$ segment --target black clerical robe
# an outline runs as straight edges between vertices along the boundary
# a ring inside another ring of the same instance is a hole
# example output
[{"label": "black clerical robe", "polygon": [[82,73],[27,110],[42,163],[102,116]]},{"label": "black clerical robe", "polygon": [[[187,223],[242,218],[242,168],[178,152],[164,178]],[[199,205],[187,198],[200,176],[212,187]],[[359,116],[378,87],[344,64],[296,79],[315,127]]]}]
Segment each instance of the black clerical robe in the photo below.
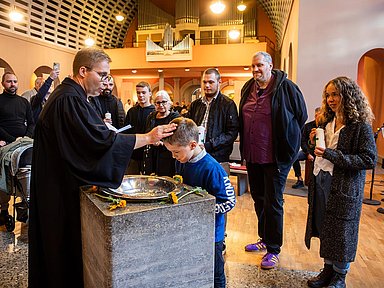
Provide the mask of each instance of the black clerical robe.
[{"label": "black clerical robe", "polygon": [[79,186],[89,184],[117,188],[120,184],[135,144],[136,139],[134,135],[118,134],[109,130],[88,101],[85,93],[81,86],[71,79],[66,78],[54,91],[41,114],[36,127],[33,154],[30,203],[29,242],[29,287],[83,287],[82,256]]}]

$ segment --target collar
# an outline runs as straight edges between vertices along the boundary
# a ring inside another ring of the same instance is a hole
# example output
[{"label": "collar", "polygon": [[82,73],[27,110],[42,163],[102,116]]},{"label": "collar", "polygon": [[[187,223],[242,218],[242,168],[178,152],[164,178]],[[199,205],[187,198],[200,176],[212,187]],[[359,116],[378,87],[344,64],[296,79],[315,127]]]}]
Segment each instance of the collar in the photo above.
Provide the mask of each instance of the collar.
[{"label": "collar", "polygon": [[205,149],[201,149],[203,150],[197,155],[195,155],[197,156],[193,158],[188,161],[190,163],[195,163],[202,159],[207,153]]},{"label": "collar", "polygon": [[219,90],[216,95],[209,101],[206,97],[205,95],[201,98],[203,103],[207,105],[213,102],[218,96],[220,92]]},{"label": "collar", "polygon": [[18,96],[17,93],[13,94],[8,93],[7,91],[3,90],[3,95],[9,97],[13,97]]}]

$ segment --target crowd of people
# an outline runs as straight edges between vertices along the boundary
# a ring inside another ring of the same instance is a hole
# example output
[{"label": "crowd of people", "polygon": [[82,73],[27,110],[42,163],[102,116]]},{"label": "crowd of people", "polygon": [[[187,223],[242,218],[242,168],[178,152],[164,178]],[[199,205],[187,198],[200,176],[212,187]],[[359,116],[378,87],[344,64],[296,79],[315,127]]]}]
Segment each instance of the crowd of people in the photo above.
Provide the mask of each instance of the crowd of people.
[{"label": "crowd of people", "polygon": [[[226,215],[235,205],[234,187],[229,183],[229,163],[234,141],[239,137],[241,159],[245,161],[256,217],[254,221],[258,232],[258,240],[245,246],[245,252],[265,252],[260,264],[262,269],[272,269],[278,266],[283,239],[283,193],[289,171],[293,164],[298,180],[294,188],[304,187],[299,161],[308,160],[313,163],[308,190],[308,216],[305,243],[309,250],[311,237],[320,237],[320,257],[324,258],[324,268],[319,275],[308,280],[308,287],[345,287],[345,279],[351,263],[355,259],[366,169],[374,168],[377,158],[371,124],[373,115],[366,98],[354,81],[346,77],[337,77],[325,85],[321,105],[315,112],[315,120],[307,123],[306,103],[299,87],[288,78],[285,72],[274,68],[271,55],[265,52],[258,52],[251,57],[252,78],[242,86],[239,105],[220,91],[221,75],[215,67],[205,70],[202,77],[202,95],[188,105],[174,101],[164,89],[152,95],[150,84],[142,81],[136,84],[137,103],[128,99],[125,105],[114,94],[114,80],[110,73],[109,64],[111,60],[102,50],[88,48],[78,51],[73,62],[73,76],[66,78],[50,93],[52,83],[59,78],[60,69],[53,69],[46,80],[37,77],[35,87],[19,96],[17,77],[13,72],[6,72],[1,80],[4,90],[0,97],[0,147],[4,147],[20,137],[34,138],[31,185],[29,235],[29,287],[82,287],[82,265],[79,186],[88,184],[114,188],[120,185],[124,173],[166,176],[182,175],[186,184],[203,188],[216,197],[214,287],[225,287],[224,262]],[[0,192],[0,226],[4,223],[8,210],[9,195]],[[325,134],[325,146],[319,146],[316,134],[320,126]],[[119,134],[115,131],[126,126],[130,127]]]}]

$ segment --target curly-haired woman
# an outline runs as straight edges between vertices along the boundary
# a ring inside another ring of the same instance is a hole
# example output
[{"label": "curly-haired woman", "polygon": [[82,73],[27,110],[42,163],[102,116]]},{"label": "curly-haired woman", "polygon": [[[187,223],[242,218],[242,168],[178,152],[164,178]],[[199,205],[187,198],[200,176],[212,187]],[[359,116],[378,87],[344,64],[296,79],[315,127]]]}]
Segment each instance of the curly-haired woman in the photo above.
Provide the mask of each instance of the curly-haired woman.
[{"label": "curly-haired woman", "polygon": [[350,266],[350,262],[354,262],[358,240],[358,232],[363,198],[366,169],[372,169],[376,162],[376,148],[371,123],[374,117],[368,102],[358,85],[352,80],[346,77],[337,77],[327,83],[324,89],[322,99],[322,115],[320,124],[324,128],[326,148],[316,147],[315,142],[316,129],[311,130],[310,139],[316,157],[314,165],[313,178],[310,184],[308,200],[309,206],[305,242],[309,250],[311,237],[320,237],[320,257],[324,258],[324,268],[321,273],[307,282],[309,287],[346,287],[345,278]]}]

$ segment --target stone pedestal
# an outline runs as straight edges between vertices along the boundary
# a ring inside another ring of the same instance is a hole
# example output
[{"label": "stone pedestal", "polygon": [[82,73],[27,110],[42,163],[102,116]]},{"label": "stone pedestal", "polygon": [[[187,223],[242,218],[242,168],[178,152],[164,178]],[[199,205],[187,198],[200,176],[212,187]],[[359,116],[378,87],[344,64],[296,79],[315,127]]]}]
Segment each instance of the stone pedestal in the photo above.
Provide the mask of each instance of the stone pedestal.
[{"label": "stone pedestal", "polygon": [[81,217],[83,252],[83,263],[85,287],[147,287],[175,287],[179,288],[188,287],[213,287],[214,263],[214,218],[215,198],[210,195],[202,197],[195,195],[190,195],[182,199],[180,204],[140,203],[127,203],[127,207],[109,211],[108,205],[95,195],[81,191]]}]

